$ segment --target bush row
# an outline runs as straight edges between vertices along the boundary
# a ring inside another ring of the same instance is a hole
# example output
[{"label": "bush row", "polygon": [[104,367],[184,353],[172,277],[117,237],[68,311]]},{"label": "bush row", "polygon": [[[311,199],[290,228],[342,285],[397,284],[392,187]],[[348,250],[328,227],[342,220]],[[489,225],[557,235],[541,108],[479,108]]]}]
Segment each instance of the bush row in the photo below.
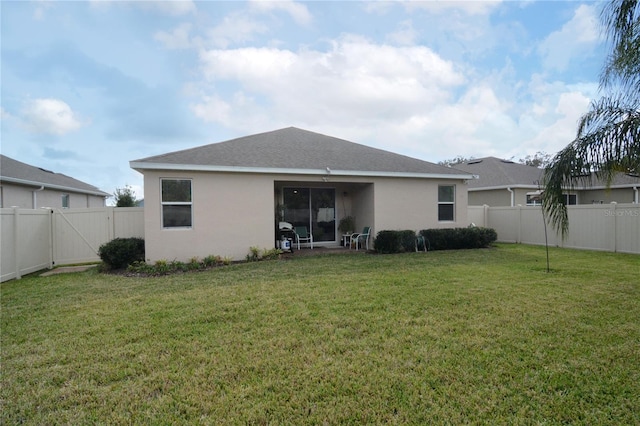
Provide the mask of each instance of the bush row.
[{"label": "bush row", "polygon": [[420,235],[430,242],[429,243],[431,250],[442,250],[465,249],[483,248],[488,247],[497,240],[497,234],[495,230],[491,228],[477,227],[469,227],[465,228],[433,229],[420,230]]},{"label": "bush row", "polygon": [[476,227],[469,227],[467,228],[429,229],[419,231],[418,236],[413,230],[403,230],[399,231],[385,230],[378,232],[374,244],[374,249],[379,253],[399,253],[425,249],[425,244],[427,250],[439,250],[468,249],[489,247],[497,238],[496,231],[490,228]]},{"label": "bush row", "polygon": [[[103,270],[117,270],[126,269],[130,272],[151,275],[163,275],[171,273],[205,269],[218,266],[231,264],[231,258],[211,255],[201,259],[194,257],[187,262],[159,260],[152,264],[145,263],[145,250],[144,239],[138,238],[116,238],[100,246],[98,253],[103,263]],[[252,246],[246,257],[246,261],[253,261],[277,259],[283,252],[278,249],[260,249]]]},{"label": "bush row", "polygon": [[414,231],[410,230],[395,231],[391,230],[384,230],[377,233],[374,243],[374,250],[380,253],[397,253],[414,251],[416,247],[416,235]]},{"label": "bush row", "polygon": [[160,275],[165,275],[182,272],[203,270],[219,266],[228,265],[232,262],[231,258],[211,255],[201,259],[194,257],[187,262],[173,261],[168,261],[163,259],[159,260],[152,264],[143,261],[131,263],[126,270],[131,273],[155,276]]}]

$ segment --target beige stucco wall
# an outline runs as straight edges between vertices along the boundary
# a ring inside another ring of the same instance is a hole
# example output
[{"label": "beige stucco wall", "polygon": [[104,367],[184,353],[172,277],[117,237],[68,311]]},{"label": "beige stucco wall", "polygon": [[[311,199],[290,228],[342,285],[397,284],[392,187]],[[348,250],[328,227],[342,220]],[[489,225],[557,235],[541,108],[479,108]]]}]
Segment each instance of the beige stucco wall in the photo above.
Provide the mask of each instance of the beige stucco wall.
[{"label": "beige stucco wall", "polygon": [[[375,181],[375,231],[388,230],[411,230],[418,231],[429,228],[450,228],[467,226],[467,185],[462,181],[411,179],[397,179],[381,178]],[[450,185],[455,184],[455,220],[438,222],[438,185]]]},{"label": "beige stucco wall", "polygon": [[[239,260],[247,255],[250,247],[271,248],[274,244],[274,224],[275,218],[273,180],[260,175],[250,174],[239,174],[148,171],[144,177],[145,219],[145,240],[147,261],[155,261],[160,259],[186,261],[195,256],[202,258],[209,255],[227,256]],[[162,229],[160,201],[160,178],[169,178],[192,179],[193,227],[188,229]]]},{"label": "beige stucco wall", "polygon": [[[361,231],[364,226],[372,226],[372,235],[383,229],[410,229],[419,230],[432,227],[454,227],[467,225],[467,187],[462,181],[456,181],[456,222],[437,222],[437,185],[454,182],[445,180],[374,178],[332,176],[326,181],[320,176],[232,173],[179,172],[175,171],[145,171],[144,180],[146,258],[150,263],[160,259],[186,261],[195,256],[200,258],[210,255],[227,256],[237,260],[244,259],[252,246],[267,250],[275,246],[275,209],[281,189],[287,187],[325,187],[336,188],[336,225],[345,214],[356,216],[356,231]],[[162,229],[160,201],[160,178],[192,179],[193,227],[189,229]],[[340,232],[336,231],[336,244],[340,243]]]},{"label": "beige stucco wall", "polygon": [[633,188],[621,188],[619,189],[612,189],[608,190],[604,189],[580,191],[578,195],[578,204],[600,204],[598,203],[607,204],[612,202],[623,203],[634,203],[634,193]]},{"label": "beige stucco wall", "polygon": [[[15,206],[28,209],[45,207],[58,208],[62,208],[62,198],[63,194],[69,194],[69,208],[105,207],[105,197],[56,190],[46,189],[39,191],[35,187],[19,185],[3,182],[2,185],[1,197],[2,207],[8,208]],[[35,207],[34,204],[34,190],[35,192]]]},{"label": "beige stucco wall", "polygon": [[[512,194],[507,188],[498,189],[475,191],[469,191],[469,198],[468,203],[472,206],[480,206],[484,205],[495,206],[512,206]],[[535,189],[527,188],[513,188],[513,206],[521,205],[524,206],[527,204],[527,193],[536,191]]]}]

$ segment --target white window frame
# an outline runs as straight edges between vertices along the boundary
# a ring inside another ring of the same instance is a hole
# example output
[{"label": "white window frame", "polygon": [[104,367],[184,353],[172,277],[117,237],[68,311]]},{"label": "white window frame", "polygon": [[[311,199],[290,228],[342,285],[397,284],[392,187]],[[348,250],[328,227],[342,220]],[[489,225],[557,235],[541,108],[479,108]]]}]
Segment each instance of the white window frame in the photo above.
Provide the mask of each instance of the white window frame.
[{"label": "white window frame", "polygon": [[61,202],[62,208],[70,208],[70,195],[68,194],[62,194],[61,198]]},{"label": "white window frame", "polygon": [[[160,178],[160,193],[161,215],[161,228],[166,230],[177,229],[192,229],[194,217],[193,216],[193,179],[189,178]],[[190,201],[163,201],[163,181],[189,181],[190,197]],[[190,206],[190,225],[186,226],[165,226],[164,217],[164,206]]]},{"label": "white window frame", "polygon": [[[456,184],[442,184],[438,186],[438,207],[437,216],[439,222],[455,222],[456,218],[456,202],[455,204],[456,196]],[[451,187],[453,190],[452,201],[440,201],[440,187]],[[453,207],[452,212],[452,219],[440,219],[440,206],[444,206],[446,205],[450,205]]]}]

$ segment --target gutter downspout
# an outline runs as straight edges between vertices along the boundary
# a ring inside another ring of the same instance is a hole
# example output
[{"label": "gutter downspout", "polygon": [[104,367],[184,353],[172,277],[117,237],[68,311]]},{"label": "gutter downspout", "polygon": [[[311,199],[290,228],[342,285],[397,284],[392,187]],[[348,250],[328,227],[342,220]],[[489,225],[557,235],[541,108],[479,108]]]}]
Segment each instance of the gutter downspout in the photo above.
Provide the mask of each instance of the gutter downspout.
[{"label": "gutter downspout", "polygon": [[634,194],[634,202],[635,204],[639,204],[640,203],[639,194],[639,190],[637,186],[633,186]]},{"label": "gutter downspout", "polygon": [[510,192],[511,196],[511,204],[510,202],[511,207],[514,207],[515,205],[515,194],[511,187],[507,187],[507,190]]},{"label": "gutter downspout", "polygon": [[37,192],[43,191],[44,189],[44,185],[41,185],[40,188],[36,189],[32,191],[32,207],[33,209],[37,209]]}]

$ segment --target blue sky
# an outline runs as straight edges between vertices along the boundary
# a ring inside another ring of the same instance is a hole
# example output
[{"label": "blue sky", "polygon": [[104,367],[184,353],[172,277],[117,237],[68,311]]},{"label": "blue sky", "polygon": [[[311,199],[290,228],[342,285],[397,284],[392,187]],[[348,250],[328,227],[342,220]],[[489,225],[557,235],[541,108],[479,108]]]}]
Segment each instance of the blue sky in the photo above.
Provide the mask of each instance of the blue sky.
[{"label": "blue sky", "polygon": [[129,184],[142,197],[142,176],[129,168],[129,161],[260,132],[294,126],[434,162],[458,156],[520,158],[542,151],[554,154],[574,138],[578,118],[587,111],[590,100],[598,96],[598,77],[606,52],[599,26],[600,3],[573,1],[440,1],[362,2],[72,1],[1,1],[1,152],[9,157],[80,179],[110,193]]}]

